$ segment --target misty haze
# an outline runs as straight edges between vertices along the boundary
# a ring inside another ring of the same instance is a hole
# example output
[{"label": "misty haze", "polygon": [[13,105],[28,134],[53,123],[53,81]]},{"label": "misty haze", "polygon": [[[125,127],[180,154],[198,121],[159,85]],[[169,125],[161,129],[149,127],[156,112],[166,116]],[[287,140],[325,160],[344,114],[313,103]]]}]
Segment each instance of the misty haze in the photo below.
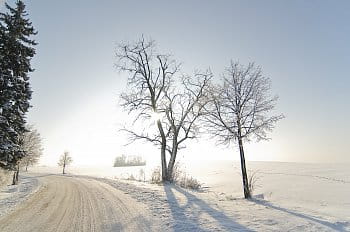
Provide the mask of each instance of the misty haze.
[{"label": "misty haze", "polygon": [[350,1],[330,1],[225,0],[219,1],[104,1],[88,0],[82,1],[0,0],[0,232],[59,232],[176,231],[350,231],[350,159],[348,145],[350,129],[349,89],[350,39]]}]

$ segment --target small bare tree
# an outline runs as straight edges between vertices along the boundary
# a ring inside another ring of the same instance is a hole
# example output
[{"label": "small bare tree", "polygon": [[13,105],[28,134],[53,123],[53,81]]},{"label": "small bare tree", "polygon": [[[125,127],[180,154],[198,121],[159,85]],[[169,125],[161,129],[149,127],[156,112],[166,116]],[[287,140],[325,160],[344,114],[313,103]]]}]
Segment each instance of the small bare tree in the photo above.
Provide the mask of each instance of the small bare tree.
[{"label": "small bare tree", "polygon": [[62,169],[62,174],[66,174],[65,171],[65,167],[69,165],[73,162],[72,158],[69,153],[70,152],[66,151],[61,155],[59,162],[58,163],[59,166],[62,166],[63,170]]},{"label": "small bare tree", "polygon": [[28,125],[30,126],[26,126],[26,132],[25,132],[19,136],[19,142],[21,151],[23,151],[24,155],[24,156],[17,164],[15,172],[14,170],[13,181],[13,185],[17,184],[19,178],[20,166],[24,165],[25,167],[25,171],[29,170],[28,169],[28,166],[36,164],[39,160],[42,155],[42,150],[43,152],[40,134],[32,125]]},{"label": "small bare tree", "polygon": [[36,164],[39,160],[42,155],[43,150],[42,146],[42,142],[40,134],[31,124],[30,126],[26,127],[28,131],[22,135],[23,145],[22,143],[22,148],[25,154],[25,157],[21,159],[21,164],[23,164],[25,168],[25,171],[27,171],[29,166]]},{"label": "small bare tree", "polygon": [[208,126],[208,132],[217,138],[219,143],[228,144],[234,140],[238,142],[241,164],[242,177],[243,181],[244,197],[249,199],[251,196],[247,175],[244,150],[243,145],[243,141],[249,141],[253,136],[258,140],[268,140],[267,132],[272,130],[276,122],[285,116],[279,115],[270,116],[271,112],[274,108],[278,97],[274,97],[270,96],[270,79],[263,76],[262,72],[260,67],[256,67],[254,63],[250,63],[245,67],[236,62],[231,62],[225,73],[221,84],[213,87],[211,97],[210,107],[207,107],[206,121]]},{"label": "small bare tree", "polygon": [[173,180],[173,171],[179,149],[184,148],[184,142],[189,139],[197,138],[199,131],[198,119],[203,116],[204,108],[208,101],[208,88],[213,74],[209,71],[202,73],[196,73],[194,77],[188,76],[183,76],[180,84],[165,90],[165,95],[167,100],[165,108],[166,120],[165,122],[170,130],[168,137],[170,141],[167,147],[170,157],[169,162],[167,167],[168,171],[168,180],[172,182]]}]

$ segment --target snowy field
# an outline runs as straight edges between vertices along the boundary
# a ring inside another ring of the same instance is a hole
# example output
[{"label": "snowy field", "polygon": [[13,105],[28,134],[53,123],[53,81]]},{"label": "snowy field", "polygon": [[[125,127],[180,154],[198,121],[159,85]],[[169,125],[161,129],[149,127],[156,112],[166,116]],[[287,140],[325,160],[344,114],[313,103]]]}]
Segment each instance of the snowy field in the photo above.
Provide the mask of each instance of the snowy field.
[{"label": "snowy field", "polygon": [[[307,164],[293,163],[271,162],[249,162],[247,165],[248,171],[255,172],[258,178],[256,190],[254,194],[262,196],[266,200],[289,209],[307,211],[313,214],[318,214],[337,218],[350,221],[350,171],[349,164]],[[188,168],[195,177],[210,187],[211,190],[237,198],[242,197],[242,192],[240,170],[239,162],[227,162],[219,161],[205,164],[192,169]]]},{"label": "snowy field", "polygon": [[[93,176],[97,178],[107,178],[107,180],[99,179],[129,194],[134,198],[144,203],[150,207],[155,215],[159,215],[169,223],[164,226],[171,231],[228,231],[233,228],[237,231],[350,231],[350,170],[347,164],[311,164],[268,162],[251,162],[247,163],[248,170],[255,172],[258,178],[254,199],[249,201],[242,199],[242,190],[239,163],[231,161],[213,161],[203,162],[197,165],[182,165],[186,172],[200,181],[205,187],[202,192],[187,191],[172,185],[160,186],[134,181],[114,181],[114,179],[127,178],[132,176],[137,179],[148,179],[154,167],[134,167],[128,168],[98,167],[68,167],[67,171],[71,174]],[[29,171],[39,173],[60,173],[60,167],[34,167]],[[24,183],[32,180],[29,178],[23,178]],[[21,192],[18,188],[15,192]]]}]

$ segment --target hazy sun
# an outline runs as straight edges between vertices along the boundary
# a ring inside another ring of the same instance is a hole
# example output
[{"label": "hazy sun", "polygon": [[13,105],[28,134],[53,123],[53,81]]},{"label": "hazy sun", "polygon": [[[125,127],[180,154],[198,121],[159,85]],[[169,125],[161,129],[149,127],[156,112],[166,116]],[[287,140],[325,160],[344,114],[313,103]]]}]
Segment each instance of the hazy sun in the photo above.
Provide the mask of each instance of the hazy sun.
[{"label": "hazy sun", "polygon": [[161,113],[157,112],[153,112],[151,116],[151,117],[153,121],[157,121],[157,120],[161,119],[162,116]]}]

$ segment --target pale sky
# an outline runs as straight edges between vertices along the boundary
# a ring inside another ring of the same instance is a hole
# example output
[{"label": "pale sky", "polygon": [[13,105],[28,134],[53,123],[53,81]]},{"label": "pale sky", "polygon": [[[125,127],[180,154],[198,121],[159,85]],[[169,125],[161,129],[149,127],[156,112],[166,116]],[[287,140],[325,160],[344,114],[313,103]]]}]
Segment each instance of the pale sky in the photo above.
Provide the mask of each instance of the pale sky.
[{"label": "pale sky", "polygon": [[[160,155],[157,149],[139,143],[126,147],[123,134],[118,132],[118,124],[128,121],[118,105],[118,96],[126,85],[126,76],[116,71],[114,67],[115,59],[114,55],[116,44],[125,41],[134,41],[142,35],[153,38],[161,51],[173,54],[176,59],[183,63],[183,72],[190,73],[194,70],[210,68],[217,79],[231,60],[239,60],[243,65],[252,60],[262,67],[264,74],[272,79],[272,92],[280,96],[276,110],[287,117],[278,123],[268,142],[252,143],[246,148],[246,160],[301,162],[350,162],[349,146],[350,119],[350,80],[348,67],[350,63],[350,1],[344,1],[207,1],[99,1],[95,0],[59,1],[37,0],[25,2],[33,24],[38,31],[36,39],[39,43],[33,65],[36,71],[30,75],[34,93],[28,121],[36,126],[44,139],[44,155],[41,164],[56,164],[59,156],[66,149],[71,152],[76,165],[106,164],[111,166],[114,157],[122,153],[145,155],[158,161]],[[188,148],[179,154],[189,159],[239,159],[239,154],[236,147],[217,147],[211,140],[188,141]]]}]

